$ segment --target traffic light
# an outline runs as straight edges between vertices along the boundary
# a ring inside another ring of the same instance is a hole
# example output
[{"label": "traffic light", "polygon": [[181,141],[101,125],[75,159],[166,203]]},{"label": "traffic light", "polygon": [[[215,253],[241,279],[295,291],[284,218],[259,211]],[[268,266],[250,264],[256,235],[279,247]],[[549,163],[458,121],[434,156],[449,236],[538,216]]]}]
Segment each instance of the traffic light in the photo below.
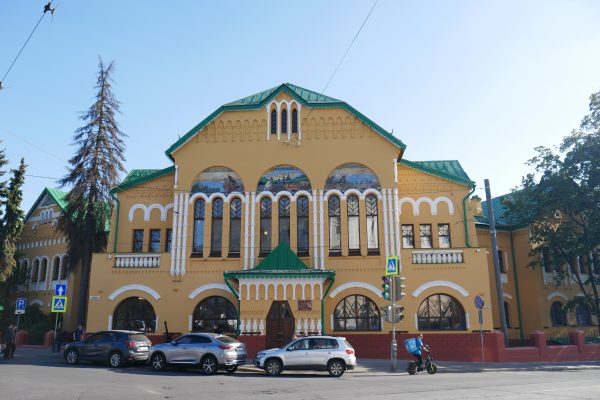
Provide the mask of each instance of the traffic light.
[{"label": "traffic light", "polygon": [[405,278],[399,275],[397,275],[393,277],[394,281],[394,301],[398,301],[402,299],[405,295],[404,290],[406,286],[405,287],[404,281],[405,283]]},{"label": "traffic light", "polygon": [[391,299],[390,298],[391,284],[391,280],[389,276],[382,276],[382,284],[381,286],[383,290],[382,291],[382,297],[387,300]]},{"label": "traffic light", "polygon": [[394,314],[394,322],[401,322],[404,318],[403,311],[404,313],[405,309],[403,306],[399,305],[395,305]]}]

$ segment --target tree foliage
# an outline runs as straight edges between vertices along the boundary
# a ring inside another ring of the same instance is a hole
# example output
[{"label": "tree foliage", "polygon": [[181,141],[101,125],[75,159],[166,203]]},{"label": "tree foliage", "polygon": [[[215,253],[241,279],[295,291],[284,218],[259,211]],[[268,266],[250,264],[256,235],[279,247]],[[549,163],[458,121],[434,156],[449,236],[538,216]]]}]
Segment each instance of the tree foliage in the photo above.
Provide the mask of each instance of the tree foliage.
[{"label": "tree foliage", "polygon": [[557,285],[572,283],[577,284],[584,296],[575,298],[567,304],[567,308],[584,307],[600,321],[600,300],[598,291],[600,283],[600,91],[590,97],[589,114],[583,118],[580,128],[565,137],[557,148],[536,147],[537,155],[527,162],[534,167],[534,171],[523,178],[520,188],[507,196],[505,203],[513,220],[529,226],[533,260],[532,266],[544,266],[553,270]]},{"label": "tree foliage", "polygon": [[88,294],[92,252],[102,252],[106,246],[106,225],[111,213],[110,188],[116,185],[120,172],[124,171],[124,153],[125,147],[123,139],[126,135],[119,129],[115,116],[120,112],[119,103],[114,97],[112,91],[112,75],[114,71],[114,61],[106,66],[101,59],[99,61],[95,101],[81,117],[85,124],[77,129],[73,137],[73,143],[76,148],[75,154],[69,161],[69,172],[61,181],[61,185],[71,187],[64,212],[59,220],[59,229],[67,236],[67,261],[71,272],[81,273],[81,285],[79,289],[78,323],[85,324],[85,317]]}]

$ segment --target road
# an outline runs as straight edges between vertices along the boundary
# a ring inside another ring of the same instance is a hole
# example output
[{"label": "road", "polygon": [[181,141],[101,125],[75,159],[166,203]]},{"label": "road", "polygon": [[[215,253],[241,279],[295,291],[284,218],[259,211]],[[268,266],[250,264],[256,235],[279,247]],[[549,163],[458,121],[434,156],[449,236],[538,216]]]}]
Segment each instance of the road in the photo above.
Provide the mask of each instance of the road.
[{"label": "road", "polygon": [[172,370],[164,372],[155,372],[144,366],[136,366],[119,369],[112,369],[106,366],[87,364],[69,366],[56,357],[38,357],[37,353],[21,351],[21,355],[10,361],[0,360],[0,400],[41,399],[141,399],[145,400],[162,399],[291,399],[295,400],[312,399],[483,399],[600,399],[600,370],[548,371],[523,371],[464,373],[440,373],[433,375],[422,374],[417,376],[380,374],[376,375],[348,372],[340,379],[331,378],[325,373],[284,373],[281,377],[272,378],[261,373],[241,372],[231,375],[220,373],[215,376],[205,376],[196,370]]}]

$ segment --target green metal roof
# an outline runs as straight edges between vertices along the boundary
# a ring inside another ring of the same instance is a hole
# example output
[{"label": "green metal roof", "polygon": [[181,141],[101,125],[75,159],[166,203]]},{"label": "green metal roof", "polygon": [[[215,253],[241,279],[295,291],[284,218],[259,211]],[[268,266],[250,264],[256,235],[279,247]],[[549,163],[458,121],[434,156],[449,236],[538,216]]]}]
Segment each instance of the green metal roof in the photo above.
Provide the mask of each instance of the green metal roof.
[{"label": "green metal roof", "polygon": [[415,162],[402,159],[399,164],[410,168],[452,181],[468,187],[472,187],[476,184],[471,180],[457,160],[444,160],[422,161]]},{"label": "green metal roof", "polygon": [[26,215],[25,220],[27,220],[42,200],[46,194],[53,199],[54,202],[64,211],[67,205],[67,199],[66,199],[68,192],[65,192],[58,189],[46,187],[38,197]]},{"label": "green metal roof", "polygon": [[[508,215],[508,210],[503,201],[511,194],[508,194],[492,198],[492,206],[494,217],[495,223],[498,228],[513,228],[520,227],[521,223],[520,225],[517,221],[511,221]],[[489,225],[489,215],[487,206],[488,202],[483,200],[481,204],[482,210],[482,214],[478,216],[475,216],[475,220],[476,224],[483,225]]]},{"label": "green metal roof", "polygon": [[175,166],[171,166],[163,169],[135,169],[130,172],[120,184],[111,189],[111,193],[120,192],[127,189],[137,186],[141,184],[175,172]]},{"label": "green metal roof", "polygon": [[287,93],[304,106],[311,108],[340,108],[344,109],[355,116],[364,123],[391,143],[402,151],[406,148],[405,144],[391,133],[387,131],[345,102],[310,90],[299,87],[289,83],[285,83],[281,85],[243,98],[226,104],[220,107],[188,132],[166,150],[166,155],[173,161],[172,153],[182,146],[195,134],[202,129],[216,118],[222,113],[227,111],[254,110],[262,108],[268,102],[280,93],[285,92]]}]

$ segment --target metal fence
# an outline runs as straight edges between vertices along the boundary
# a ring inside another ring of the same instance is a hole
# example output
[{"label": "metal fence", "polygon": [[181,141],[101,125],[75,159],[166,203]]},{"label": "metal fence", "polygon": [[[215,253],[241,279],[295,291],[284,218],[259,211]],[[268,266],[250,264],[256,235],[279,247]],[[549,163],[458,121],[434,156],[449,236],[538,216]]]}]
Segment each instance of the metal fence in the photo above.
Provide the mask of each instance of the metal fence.
[{"label": "metal fence", "polygon": [[508,334],[508,346],[511,347],[522,347],[535,346],[534,340],[529,337],[530,336],[524,336],[522,339],[519,331],[509,331]]},{"label": "metal fence", "polygon": [[572,343],[568,332],[563,332],[565,333],[553,333],[552,335],[548,335],[546,339],[547,342],[547,346],[566,345],[570,345],[574,343]]},{"label": "metal fence", "polygon": [[585,343],[600,343],[600,333],[598,328],[594,328],[596,329],[591,329],[586,332],[585,339]]}]

